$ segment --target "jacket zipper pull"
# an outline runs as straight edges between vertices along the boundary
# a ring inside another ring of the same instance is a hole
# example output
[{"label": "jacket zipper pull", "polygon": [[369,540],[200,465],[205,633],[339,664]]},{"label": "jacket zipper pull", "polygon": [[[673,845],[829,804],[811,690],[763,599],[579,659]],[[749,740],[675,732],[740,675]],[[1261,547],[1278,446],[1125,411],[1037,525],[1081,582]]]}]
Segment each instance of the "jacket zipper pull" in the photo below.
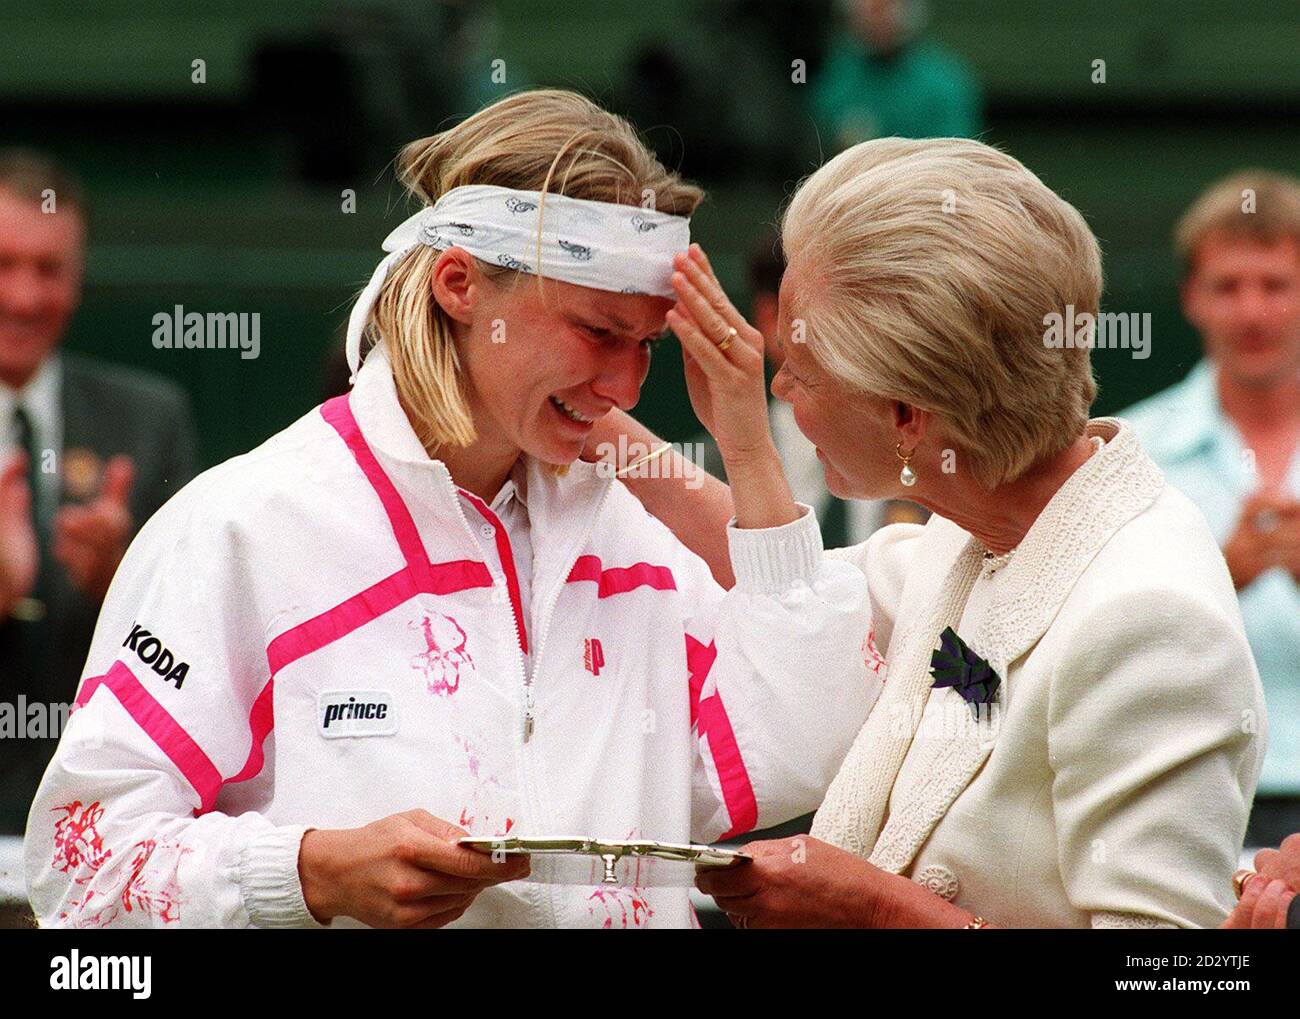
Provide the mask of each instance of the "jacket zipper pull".
[{"label": "jacket zipper pull", "polygon": [[533,710],[535,701],[531,675],[527,674],[527,665],[525,665],[524,705],[525,710],[523,739],[526,744],[531,738],[535,729],[535,718]]}]

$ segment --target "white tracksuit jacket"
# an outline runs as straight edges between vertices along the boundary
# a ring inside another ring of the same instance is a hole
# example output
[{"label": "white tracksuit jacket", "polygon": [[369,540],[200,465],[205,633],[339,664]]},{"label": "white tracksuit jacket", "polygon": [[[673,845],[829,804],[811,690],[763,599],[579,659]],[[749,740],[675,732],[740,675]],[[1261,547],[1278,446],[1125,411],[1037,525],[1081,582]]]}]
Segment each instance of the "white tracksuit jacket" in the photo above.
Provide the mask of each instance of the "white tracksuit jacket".
[{"label": "white tracksuit jacket", "polygon": [[[849,563],[824,558],[814,517],[766,531],[729,531],[737,587],[729,592],[620,484],[579,461],[563,479],[530,461],[526,480],[533,551],[532,606],[522,607],[505,571],[486,563],[443,463],[427,458],[400,407],[383,348],[371,353],[350,396],[327,402],[255,450],[200,475],[147,522],[125,557],[104,605],[72,716],[32,807],[26,837],[26,878],[35,913],[42,924],[65,926],[312,926],[296,872],[300,840],[307,827],[354,827],[417,806],[479,834],[559,834],[707,841],[792,818],[817,806],[879,691],[859,651],[870,625],[865,578]],[[686,888],[550,884],[530,879],[483,891],[458,926],[689,926],[694,920]],[[532,657],[532,683],[525,684],[521,641]]]}]

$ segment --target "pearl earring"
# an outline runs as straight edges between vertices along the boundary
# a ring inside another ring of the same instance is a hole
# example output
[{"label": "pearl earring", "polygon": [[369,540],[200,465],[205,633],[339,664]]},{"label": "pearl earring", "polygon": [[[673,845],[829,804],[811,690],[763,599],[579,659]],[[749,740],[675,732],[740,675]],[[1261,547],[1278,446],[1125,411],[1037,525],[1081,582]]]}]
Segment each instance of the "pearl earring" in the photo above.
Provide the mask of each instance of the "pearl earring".
[{"label": "pearl earring", "polygon": [[903,454],[902,449],[902,442],[900,441],[896,447],[896,454],[903,464],[899,477],[899,483],[906,487],[911,487],[915,485],[917,478],[915,473],[910,466],[910,460],[915,453]]}]

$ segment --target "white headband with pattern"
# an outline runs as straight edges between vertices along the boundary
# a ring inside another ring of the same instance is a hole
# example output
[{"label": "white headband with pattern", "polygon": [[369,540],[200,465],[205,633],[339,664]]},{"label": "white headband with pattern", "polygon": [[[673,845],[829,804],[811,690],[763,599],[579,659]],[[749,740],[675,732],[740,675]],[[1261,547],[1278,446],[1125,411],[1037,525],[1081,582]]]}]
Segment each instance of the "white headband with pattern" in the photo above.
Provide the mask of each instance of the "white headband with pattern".
[{"label": "white headband with pattern", "polygon": [[639,207],[494,186],[470,185],[454,188],[398,226],[382,243],[387,254],[358,298],[349,318],[346,346],[348,365],[354,377],[360,365],[361,338],[383,283],[393,266],[412,248],[421,244],[440,249],[459,247],[488,263],[600,290],[671,297],[672,257],[690,247],[689,219]]}]

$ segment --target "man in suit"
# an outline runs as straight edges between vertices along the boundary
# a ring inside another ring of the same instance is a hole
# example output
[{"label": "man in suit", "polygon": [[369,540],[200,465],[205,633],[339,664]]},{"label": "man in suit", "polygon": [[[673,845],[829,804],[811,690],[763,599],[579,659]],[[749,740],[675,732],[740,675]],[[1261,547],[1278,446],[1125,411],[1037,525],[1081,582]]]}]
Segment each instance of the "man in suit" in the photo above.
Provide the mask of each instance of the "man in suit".
[{"label": "man in suit", "polygon": [[35,153],[0,149],[0,834],[21,834],[29,805],[66,717],[62,708],[73,700],[102,598],[136,528],[194,474],[194,433],[188,401],[179,388],[159,378],[60,352],[60,345],[81,296],[87,205],[78,181],[53,162]]}]

